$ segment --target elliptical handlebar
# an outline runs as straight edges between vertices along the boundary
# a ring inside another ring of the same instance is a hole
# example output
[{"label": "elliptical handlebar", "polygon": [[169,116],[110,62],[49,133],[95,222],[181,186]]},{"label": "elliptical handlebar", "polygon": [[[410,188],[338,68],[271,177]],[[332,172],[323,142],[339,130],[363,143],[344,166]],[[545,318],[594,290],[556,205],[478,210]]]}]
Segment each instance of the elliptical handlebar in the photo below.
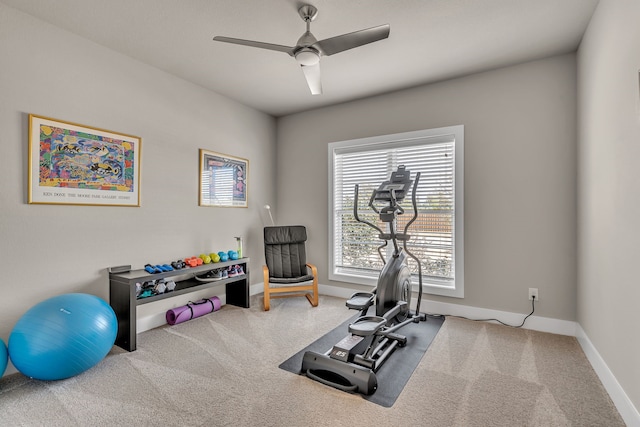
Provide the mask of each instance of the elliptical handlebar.
[{"label": "elliptical handlebar", "polygon": [[[373,191],[368,204],[374,212],[380,216],[383,221],[390,223],[390,233],[386,234],[381,228],[367,220],[361,218],[358,214],[359,190],[359,184],[355,184],[354,203],[354,216],[357,221],[366,224],[378,231],[380,238],[384,240],[384,244],[377,249],[383,263],[387,264],[382,252],[382,248],[386,247],[389,239],[393,241],[396,253],[398,252],[397,241],[399,236],[403,243],[403,250],[418,264],[418,279],[419,283],[418,298],[416,305],[416,316],[420,316],[420,306],[423,293],[422,284],[422,268],[420,260],[412,253],[407,249],[407,242],[409,239],[408,230],[418,217],[417,200],[417,188],[422,174],[418,171],[412,183],[409,171],[406,171],[404,166],[399,166],[397,172],[393,173],[390,181],[383,182],[378,189]],[[412,191],[411,199],[413,210],[413,217],[406,223],[403,234],[397,234],[394,229],[394,222],[397,215],[405,213],[405,211],[398,203],[398,199],[403,200],[409,187],[412,187]],[[389,206],[380,210],[375,207],[374,202],[377,200],[389,201]],[[396,190],[401,196],[397,197]]]},{"label": "elliptical handlebar", "polygon": [[[366,224],[375,229],[381,234],[383,234],[383,232],[379,227],[372,223],[366,220],[360,218],[357,211],[359,198],[359,184],[355,184],[354,203],[354,216],[357,221]],[[375,190],[371,197],[370,204],[373,207],[372,203],[375,195]],[[375,208],[374,209],[375,213],[379,213]]]},{"label": "elliptical handlebar", "polygon": [[[416,305],[416,316],[420,316],[420,307],[423,293],[422,280],[422,272],[421,263],[419,259],[412,253],[408,250],[407,245],[408,238],[403,241],[403,247],[406,253],[417,263],[418,267],[418,282],[419,280],[418,299]],[[414,210],[414,214],[411,220],[406,223],[404,230],[404,235],[408,235],[407,234],[408,229],[411,225],[418,217],[418,213],[416,197],[416,192],[418,184],[420,179],[421,173],[417,171],[412,190],[412,205]]]},{"label": "elliptical handlebar", "polygon": [[[418,215],[416,196],[416,192],[419,181],[420,180],[421,172],[417,172],[416,175],[413,186],[412,191],[412,205],[414,209],[414,214],[411,220],[406,223],[404,230],[404,234],[406,235],[409,227],[410,227],[413,222],[417,219]],[[404,213],[404,210],[401,211]]]},{"label": "elliptical handlebar", "polygon": [[[379,210],[375,207],[374,202],[376,194],[376,190],[373,190],[368,204],[376,214],[380,214]],[[356,186],[356,190],[358,186],[358,184],[357,183]]]}]

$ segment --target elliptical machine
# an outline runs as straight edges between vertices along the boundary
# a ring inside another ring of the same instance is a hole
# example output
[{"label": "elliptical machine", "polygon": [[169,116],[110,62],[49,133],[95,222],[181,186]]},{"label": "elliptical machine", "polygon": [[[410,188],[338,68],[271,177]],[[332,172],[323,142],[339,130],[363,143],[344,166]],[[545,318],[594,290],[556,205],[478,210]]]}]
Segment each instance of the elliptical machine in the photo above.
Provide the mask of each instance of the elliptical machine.
[{"label": "elliptical machine", "polygon": [[[372,193],[368,205],[388,227],[387,233],[376,225],[358,216],[359,185],[355,186],[354,216],[356,220],[375,229],[384,243],[378,247],[378,252],[384,264],[375,289],[371,292],[355,292],[346,303],[347,308],[361,311],[360,315],[348,328],[349,334],[324,354],[308,351],[303,355],[302,372],[312,379],[344,391],[369,395],[377,390],[377,378],[375,374],[398,346],[403,348],[407,343],[407,338],[395,332],[410,323],[418,323],[427,319],[425,314],[420,314],[420,304],[422,297],[422,277],[421,262],[406,248],[410,237],[407,232],[412,223],[417,219],[416,191],[420,176],[418,172],[413,183],[406,166],[399,166],[397,170]],[[413,218],[405,225],[403,233],[397,232],[397,217],[405,212],[400,205],[412,186],[412,194]],[[407,255],[416,261],[418,268],[419,287],[415,313],[411,313],[410,306],[412,292],[411,273],[407,264]],[[382,251],[390,241],[393,245],[393,253],[386,261]],[[366,314],[375,301],[375,316]],[[380,209],[374,205],[381,202],[388,204]]]}]

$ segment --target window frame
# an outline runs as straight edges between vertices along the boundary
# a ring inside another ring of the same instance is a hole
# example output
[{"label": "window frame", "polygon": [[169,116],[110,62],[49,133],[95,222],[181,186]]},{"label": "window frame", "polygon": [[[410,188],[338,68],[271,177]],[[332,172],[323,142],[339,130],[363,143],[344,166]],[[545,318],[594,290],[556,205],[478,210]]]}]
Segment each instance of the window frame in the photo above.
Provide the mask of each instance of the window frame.
[{"label": "window frame", "polygon": [[335,238],[334,207],[335,169],[336,155],[383,148],[393,149],[411,145],[419,145],[419,141],[429,139],[435,142],[453,138],[454,142],[454,241],[454,275],[453,286],[447,285],[442,281],[431,279],[427,281],[423,278],[423,292],[430,294],[460,298],[464,298],[464,124],[445,127],[378,136],[334,142],[328,144],[328,267],[328,276],[330,280],[365,285],[376,286],[377,278],[369,276],[346,273],[336,271],[335,260]]}]

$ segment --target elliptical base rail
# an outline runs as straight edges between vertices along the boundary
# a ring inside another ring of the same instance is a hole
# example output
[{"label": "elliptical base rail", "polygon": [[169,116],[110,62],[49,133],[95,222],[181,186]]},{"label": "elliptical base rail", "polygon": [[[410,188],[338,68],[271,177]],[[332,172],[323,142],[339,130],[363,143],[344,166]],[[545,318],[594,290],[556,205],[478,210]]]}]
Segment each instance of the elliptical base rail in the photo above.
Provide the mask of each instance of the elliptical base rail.
[{"label": "elliptical base rail", "polygon": [[352,363],[340,361],[323,354],[308,351],[303,355],[302,372],[308,377],[323,384],[333,387],[346,392],[355,393],[359,393],[365,395],[372,395],[377,389],[377,378],[375,374],[372,370]]}]

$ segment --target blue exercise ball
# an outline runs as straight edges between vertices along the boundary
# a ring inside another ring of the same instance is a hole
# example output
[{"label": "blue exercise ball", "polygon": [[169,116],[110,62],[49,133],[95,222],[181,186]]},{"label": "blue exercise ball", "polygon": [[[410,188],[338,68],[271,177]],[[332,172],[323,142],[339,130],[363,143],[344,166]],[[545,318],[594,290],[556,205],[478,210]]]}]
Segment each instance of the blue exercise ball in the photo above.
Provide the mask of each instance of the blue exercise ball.
[{"label": "blue exercise ball", "polygon": [[8,351],[6,346],[3,340],[1,338],[0,340],[0,377],[2,377],[3,376],[7,366],[8,360]]},{"label": "blue exercise ball", "polygon": [[12,362],[18,371],[29,377],[41,380],[59,380],[77,375],[91,368],[103,359],[113,347],[117,333],[117,318],[112,308],[103,300],[93,295],[77,293],[71,293],[47,299],[28,310],[17,322],[9,337],[8,350]]}]

